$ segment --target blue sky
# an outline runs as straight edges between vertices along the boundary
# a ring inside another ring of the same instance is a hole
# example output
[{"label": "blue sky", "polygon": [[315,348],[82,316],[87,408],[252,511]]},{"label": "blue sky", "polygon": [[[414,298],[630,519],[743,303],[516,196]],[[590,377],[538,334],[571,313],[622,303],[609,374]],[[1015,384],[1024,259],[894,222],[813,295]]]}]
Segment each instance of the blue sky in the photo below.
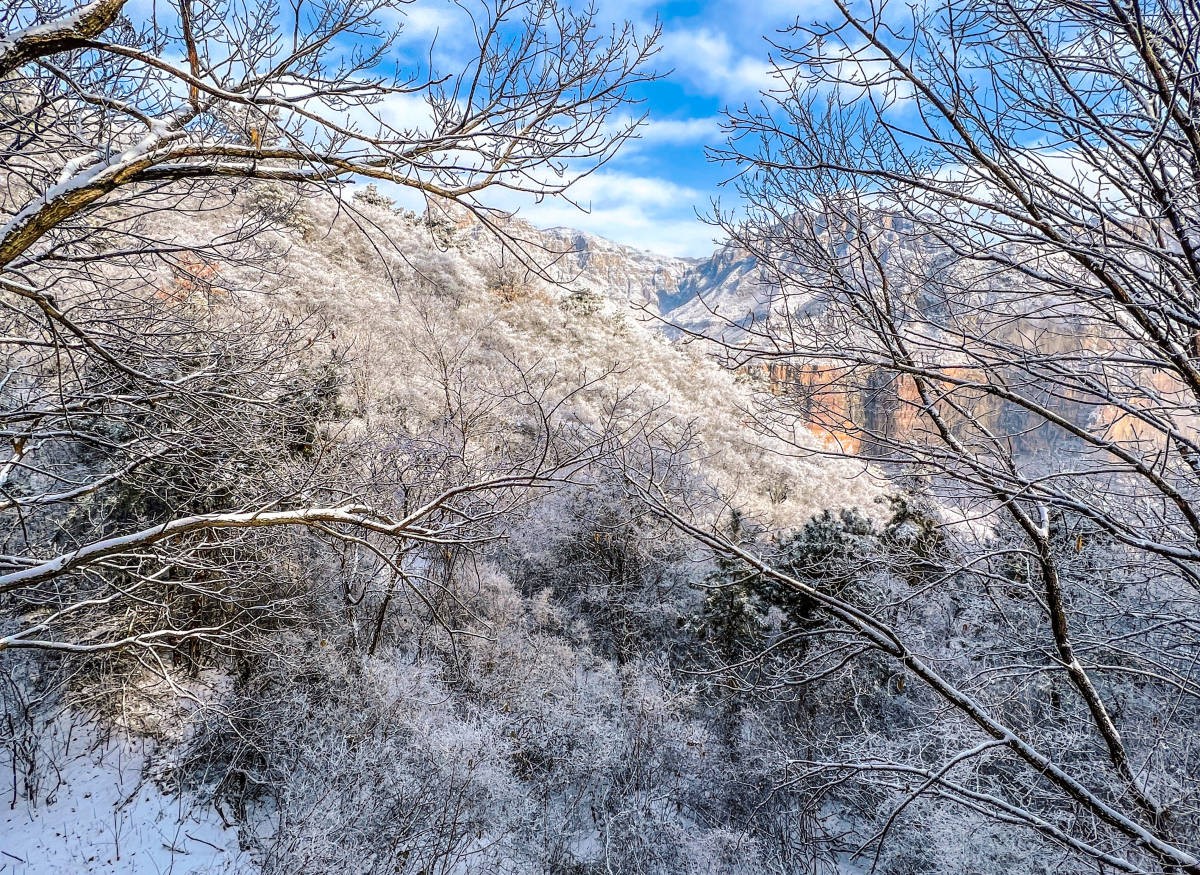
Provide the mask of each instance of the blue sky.
[{"label": "blue sky", "polygon": [[[721,192],[718,185],[734,168],[711,165],[705,158],[704,147],[721,142],[721,110],[753,100],[760,90],[771,83],[767,72],[770,46],[762,39],[799,18],[806,22],[824,16],[826,0],[772,1],[753,3],[718,0],[654,3],[643,0],[598,0],[601,21],[630,19],[646,30],[657,17],[663,25],[662,49],[654,64],[665,78],[639,89],[650,118],[639,139],[629,143],[622,153],[581,185],[574,195],[591,210],[584,214],[565,202],[530,203],[500,192],[487,202],[506,208],[519,208],[520,215],[539,226],[572,226],[625,243],[668,254],[702,256],[712,252],[714,231],[696,218],[697,211],[708,213],[712,196],[734,202],[734,191]],[[442,45],[451,45],[462,20],[448,0],[419,0],[408,9],[406,26],[415,45],[436,32]]]},{"label": "blue sky", "polygon": [[[706,256],[712,252],[715,230],[696,217],[711,212],[711,198],[720,197],[724,208],[735,206],[736,193],[718,186],[735,168],[708,163],[704,147],[721,143],[722,110],[755,100],[760,90],[770,86],[768,37],[798,20],[809,22],[829,16],[830,0],[763,0],[753,3],[734,0],[679,0],[657,4],[648,0],[596,0],[600,27],[630,19],[645,34],[657,19],[664,27],[660,51],[652,63],[663,78],[638,88],[642,103],[630,113],[649,112],[648,122],[611,162],[577,186],[572,195],[588,212],[558,199],[537,204],[502,191],[486,195],[487,204],[515,211],[535,225],[576,227],[620,242],[671,255]],[[454,69],[474,44],[463,10],[451,0],[411,0],[394,23],[404,28],[396,60],[426,61],[431,43],[436,46],[435,59],[443,71]],[[394,124],[421,126],[429,111],[419,98],[396,100],[387,113]],[[399,186],[380,185],[406,207],[422,209],[423,199]],[[134,18],[148,18],[157,0],[130,0],[126,11]],[[589,0],[561,0],[582,6]]]}]

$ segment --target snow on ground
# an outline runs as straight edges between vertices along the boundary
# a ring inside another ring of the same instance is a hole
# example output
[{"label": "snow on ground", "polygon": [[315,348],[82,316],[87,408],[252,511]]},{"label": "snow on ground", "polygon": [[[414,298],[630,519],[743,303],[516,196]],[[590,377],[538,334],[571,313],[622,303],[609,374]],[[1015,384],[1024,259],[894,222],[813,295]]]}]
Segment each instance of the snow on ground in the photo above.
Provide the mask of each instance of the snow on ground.
[{"label": "snow on ground", "polygon": [[145,775],[153,753],[153,742],[122,737],[115,733],[104,739],[93,724],[63,734],[66,754],[60,761],[60,773],[45,776],[35,804],[21,797],[13,804],[11,759],[0,754],[0,789],[6,796],[0,804],[0,875],[119,875],[191,875],[248,874],[258,870],[239,846],[236,828],[225,828],[212,806],[197,806],[187,794],[165,792]]}]

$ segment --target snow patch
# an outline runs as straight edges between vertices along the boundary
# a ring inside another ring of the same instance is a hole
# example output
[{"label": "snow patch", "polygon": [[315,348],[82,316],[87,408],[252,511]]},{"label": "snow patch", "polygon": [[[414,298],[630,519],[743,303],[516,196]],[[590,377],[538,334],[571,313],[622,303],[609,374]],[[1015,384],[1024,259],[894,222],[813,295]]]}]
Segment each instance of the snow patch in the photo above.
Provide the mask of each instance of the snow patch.
[{"label": "snow patch", "polygon": [[[105,732],[76,714],[67,713],[48,730],[60,735],[65,751],[33,800],[22,798],[9,787],[0,826],[0,875],[41,875],[145,873],[172,873],[176,875],[216,875],[221,872],[248,875],[259,870],[239,846],[237,829],[225,827],[216,811],[200,804],[187,792],[163,790],[150,776],[154,769],[155,743]],[[10,753],[0,754],[0,774],[12,775]]]}]

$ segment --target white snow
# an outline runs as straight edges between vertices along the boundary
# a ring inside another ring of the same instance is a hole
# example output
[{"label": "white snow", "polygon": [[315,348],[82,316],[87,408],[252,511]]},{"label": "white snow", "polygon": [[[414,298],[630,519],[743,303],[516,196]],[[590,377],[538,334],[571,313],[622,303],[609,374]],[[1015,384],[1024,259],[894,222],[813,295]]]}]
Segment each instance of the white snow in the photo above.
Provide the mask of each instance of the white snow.
[{"label": "white snow", "polygon": [[[111,734],[106,739],[95,724],[83,723],[79,717],[72,732],[65,715],[52,730],[61,736],[66,751],[58,760],[59,774],[47,774],[35,800],[20,798],[14,804],[11,780],[0,782],[0,791],[5,793],[0,831],[0,875],[51,875],[140,873],[180,875],[257,872],[257,867],[239,847],[236,828],[224,828],[220,816],[209,806],[198,806],[188,793],[165,792],[146,774],[154,756],[154,742]],[[11,777],[11,760],[0,753],[0,774]]]}]

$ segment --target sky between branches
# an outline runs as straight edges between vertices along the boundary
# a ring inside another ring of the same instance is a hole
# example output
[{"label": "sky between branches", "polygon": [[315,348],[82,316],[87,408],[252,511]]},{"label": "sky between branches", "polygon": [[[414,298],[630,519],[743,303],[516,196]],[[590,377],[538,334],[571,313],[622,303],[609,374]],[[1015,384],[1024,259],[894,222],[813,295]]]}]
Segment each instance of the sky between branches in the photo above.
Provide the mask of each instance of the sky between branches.
[{"label": "sky between branches", "polygon": [[[506,208],[520,208],[520,215],[537,225],[578,228],[623,243],[670,255],[706,256],[712,252],[715,230],[696,218],[712,211],[711,198],[722,197],[724,207],[733,205],[734,192],[719,185],[737,169],[707,162],[704,149],[722,141],[722,110],[754,100],[759,91],[772,85],[768,69],[771,48],[765,38],[799,19],[806,22],[823,16],[830,7],[827,0],[761,0],[757,3],[734,0],[685,0],[663,3],[646,0],[597,0],[601,22],[631,20],[648,32],[656,18],[663,24],[662,50],[655,60],[661,79],[638,90],[644,102],[632,112],[648,111],[648,124],[609,164],[580,183],[573,193],[587,214],[560,200],[536,204],[505,194],[490,197],[487,203]],[[449,0],[416,0],[406,14],[407,44],[425,48],[434,34],[443,51],[454,52],[457,38],[469,39],[469,33],[461,33],[462,17]]]}]

